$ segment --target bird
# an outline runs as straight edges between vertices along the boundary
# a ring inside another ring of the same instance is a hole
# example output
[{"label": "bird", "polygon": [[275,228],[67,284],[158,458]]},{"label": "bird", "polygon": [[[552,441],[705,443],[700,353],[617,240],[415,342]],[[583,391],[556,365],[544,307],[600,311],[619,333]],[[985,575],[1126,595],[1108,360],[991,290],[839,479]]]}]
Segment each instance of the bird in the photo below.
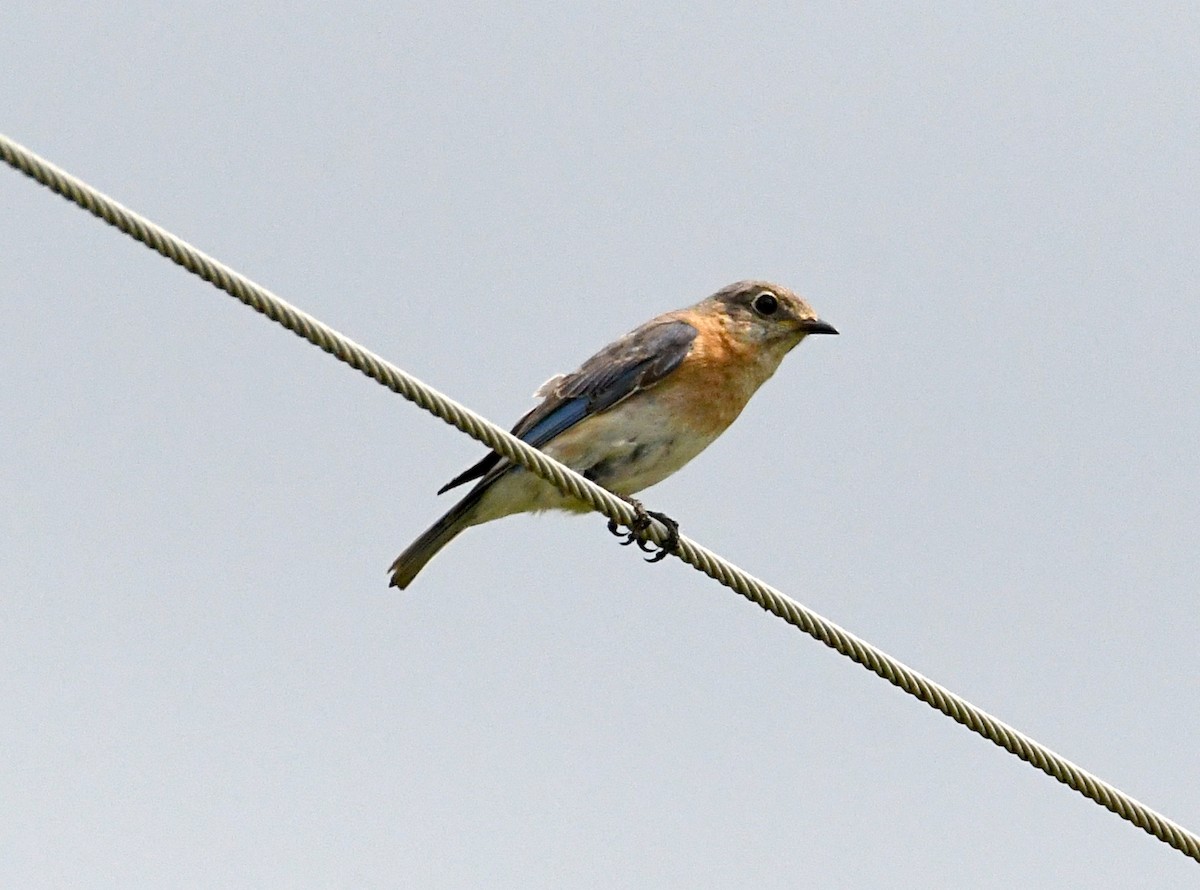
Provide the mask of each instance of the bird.
[{"label": "bird", "polygon": [[[671,535],[658,559],[677,542],[678,524],[662,514],[648,512],[631,496],[671,476],[703,451],[737,418],[753,394],[772,376],[787,353],[809,335],[839,333],[803,299],[785,287],[758,279],[732,283],[692,306],[661,314],[606,346],[571,373],[550,377],[533,396],[542,400],[516,423],[511,433],[632,504],[638,517],[624,543],[640,537],[652,516],[664,522]],[[475,480],[467,494],[413,542],[390,566],[390,585],[404,590],[437,553],[467,528],[518,513],[557,510],[583,513],[593,508],[492,451],[439,489],[438,495]]]}]

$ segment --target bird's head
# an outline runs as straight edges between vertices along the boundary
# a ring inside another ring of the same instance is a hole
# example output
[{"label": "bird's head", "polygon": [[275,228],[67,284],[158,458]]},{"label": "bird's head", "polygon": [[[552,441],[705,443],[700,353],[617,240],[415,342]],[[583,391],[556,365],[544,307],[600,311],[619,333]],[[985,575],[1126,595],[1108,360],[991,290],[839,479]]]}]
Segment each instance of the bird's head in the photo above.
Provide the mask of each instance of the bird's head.
[{"label": "bird's head", "polygon": [[786,287],[763,281],[747,280],[728,285],[704,301],[714,310],[724,315],[739,337],[764,344],[785,345],[789,350],[809,334],[838,334],[834,327],[821,319],[807,302]]}]

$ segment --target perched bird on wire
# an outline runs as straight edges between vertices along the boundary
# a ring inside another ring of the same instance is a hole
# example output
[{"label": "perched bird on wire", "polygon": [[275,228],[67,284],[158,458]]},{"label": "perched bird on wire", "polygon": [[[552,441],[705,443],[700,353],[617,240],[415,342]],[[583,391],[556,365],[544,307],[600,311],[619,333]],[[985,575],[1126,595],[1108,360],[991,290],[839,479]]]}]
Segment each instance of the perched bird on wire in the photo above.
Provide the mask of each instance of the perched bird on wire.
[{"label": "perched bird on wire", "polygon": [[[785,287],[761,281],[740,281],[691,306],[658,316],[602,349],[573,373],[552,377],[534,395],[543,400],[515,424],[513,434],[631,503],[639,516],[627,535],[610,522],[609,529],[651,552],[639,535],[649,527],[651,515],[667,525],[671,538],[653,559],[661,559],[677,539],[677,523],[661,514],[648,512],[630,496],[665,479],[693,459],[735,420],[756,390],[774,373],[784,356],[809,334],[837,334],[805,301]],[[443,486],[439,493],[478,479],[467,495],[419,537],[392,563],[390,585],[405,589],[429,560],[464,529],[513,514],[554,509],[583,512],[592,508],[493,452]]]}]

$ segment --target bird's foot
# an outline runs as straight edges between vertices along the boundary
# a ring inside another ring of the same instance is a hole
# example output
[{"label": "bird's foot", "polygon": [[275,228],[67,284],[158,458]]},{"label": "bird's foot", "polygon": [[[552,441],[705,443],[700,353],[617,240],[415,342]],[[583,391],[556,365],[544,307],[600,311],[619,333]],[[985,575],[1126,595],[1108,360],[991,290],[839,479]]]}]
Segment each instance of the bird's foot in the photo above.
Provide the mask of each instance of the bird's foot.
[{"label": "bird's foot", "polygon": [[610,519],[607,526],[608,530],[614,535],[623,538],[620,545],[627,546],[639,540],[639,534],[645,532],[651,525],[651,515],[640,501],[631,497],[622,497],[635,511],[635,517],[632,523],[628,527],[628,531],[622,531],[622,527],[616,520]]},{"label": "bird's foot", "polygon": [[[619,523],[610,519],[607,525],[609,532],[624,539],[620,542],[623,547],[636,542],[639,548],[644,552],[653,554],[644,561],[653,563],[658,562],[677,549],[679,541],[679,523],[665,514],[655,511],[649,511],[636,499],[627,496],[625,499],[635,511],[635,518],[626,531],[622,531]],[[667,539],[661,546],[645,538],[645,533],[651,526],[653,520],[657,520],[668,529]]]},{"label": "bird's foot", "polygon": [[[655,511],[645,511],[648,517],[657,520],[667,528],[667,538],[661,545],[655,544],[639,537],[637,542],[640,549],[644,552],[653,554],[644,560],[652,564],[661,561],[669,554],[677,551],[680,539],[678,522],[671,517],[663,513]],[[648,521],[645,528],[648,528],[650,523]]]}]

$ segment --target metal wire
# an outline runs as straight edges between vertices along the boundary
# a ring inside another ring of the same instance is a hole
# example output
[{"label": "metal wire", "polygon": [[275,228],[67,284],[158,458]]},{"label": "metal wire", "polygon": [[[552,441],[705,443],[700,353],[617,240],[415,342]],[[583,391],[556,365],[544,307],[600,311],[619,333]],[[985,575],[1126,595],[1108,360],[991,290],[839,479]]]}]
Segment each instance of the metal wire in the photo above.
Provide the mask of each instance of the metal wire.
[{"label": "metal wire", "polygon": [[[6,163],[356,369],[619,523],[629,525],[636,516],[627,503],[332,329],[204,253],[1,134],[0,155]],[[1196,835],[917,672],[682,535],[674,554],[690,565],[975,732],[1200,863],[1200,836]],[[644,535],[659,545],[667,541],[667,530],[657,521]]]}]

